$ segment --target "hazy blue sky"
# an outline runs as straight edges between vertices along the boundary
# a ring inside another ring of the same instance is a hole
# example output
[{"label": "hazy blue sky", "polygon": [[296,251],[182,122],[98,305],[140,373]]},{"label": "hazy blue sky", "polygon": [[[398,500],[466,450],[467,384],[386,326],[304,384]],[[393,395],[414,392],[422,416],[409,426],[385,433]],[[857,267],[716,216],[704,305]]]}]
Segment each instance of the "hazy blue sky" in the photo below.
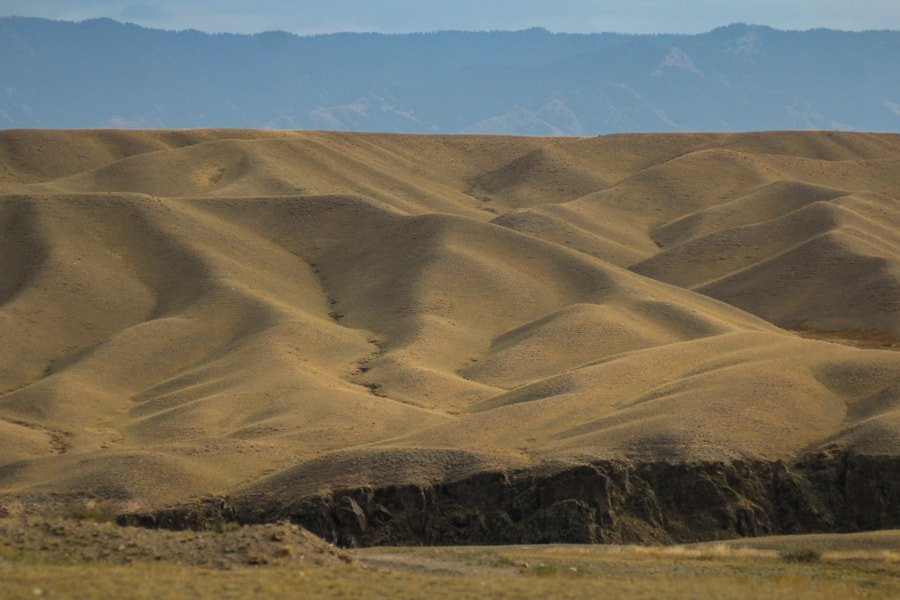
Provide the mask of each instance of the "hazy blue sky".
[{"label": "hazy blue sky", "polygon": [[805,29],[819,27],[854,30],[867,29],[900,29],[900,0],[505,0],[109,0],[1,0],[0,15],[36,16],[67,20],[107,17],[153,27],[172,29],[194,28],[206,31],[250,32],[284,30],[299,33],[352,31],[404,32],[408,31],[513,29],[541,26],[554,31],[581,32],[703,32],[718,26],[738,22],[769,25],[781,29]]}]

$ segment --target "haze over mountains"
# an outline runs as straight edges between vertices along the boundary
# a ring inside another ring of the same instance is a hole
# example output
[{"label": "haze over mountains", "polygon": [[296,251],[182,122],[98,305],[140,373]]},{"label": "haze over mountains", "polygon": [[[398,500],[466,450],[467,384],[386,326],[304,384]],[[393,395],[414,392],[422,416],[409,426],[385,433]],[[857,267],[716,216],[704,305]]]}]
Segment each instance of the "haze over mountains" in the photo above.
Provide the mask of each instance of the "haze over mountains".
[{"label": "haze over mountains", "polygon": [[544,30],[476,33],[448,32],[403,35],[341,34],[301,37],[284,33],[266,33],[252,36],[159,31],[103,20],[69,23],[27,18],[2,18],[0,26],[0,127],[233,127],[451,133],[460,132],[587,135],[623,131],[830,129],[900,131],[900,32],[879,31],[855,33],[824,30],[787,32],[759,26],[733,25],[699,35],[552,34]]}]

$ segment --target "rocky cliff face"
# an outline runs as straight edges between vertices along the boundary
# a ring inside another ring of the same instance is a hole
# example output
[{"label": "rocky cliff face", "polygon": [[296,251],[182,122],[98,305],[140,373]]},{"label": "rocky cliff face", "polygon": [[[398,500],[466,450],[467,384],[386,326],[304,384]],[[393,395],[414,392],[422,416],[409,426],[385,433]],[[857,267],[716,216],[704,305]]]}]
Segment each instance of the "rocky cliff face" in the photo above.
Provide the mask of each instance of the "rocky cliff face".
[{"label": "rocky cliff face", "polygon": [[900,526],[900,457],[829,454],[823,452],[794,463],[746,461],[693,464],[599,462],[550,472],[534,471],[484,473],[462,480],[425,486],[411,485],[337,490],[330,494],[287,501],[263,497],[221,498],[150,513],[121,515],[119,523],[174,529],[218,527],[225,523],[252,524],[290,519],[326,539],[344,546],[557,543],[657,543],[688,542],[776,534],[856,531]]}]

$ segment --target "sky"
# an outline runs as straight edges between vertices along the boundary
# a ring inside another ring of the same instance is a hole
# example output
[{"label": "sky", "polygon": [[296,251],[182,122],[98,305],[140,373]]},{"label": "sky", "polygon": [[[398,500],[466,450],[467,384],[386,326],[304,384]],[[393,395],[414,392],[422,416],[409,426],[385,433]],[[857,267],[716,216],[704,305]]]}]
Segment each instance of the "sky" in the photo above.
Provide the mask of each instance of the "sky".
[{"label": "sky", "polygon": [[821,27],[849,30],[882,29],[900,29],[900,0],[682,0],[0,0],[0,16],[33,16],[63,20],[79,20],[102,17],[163,29],[196,29],[209,32],[251,33],[274,30],[305,34],[327,33],[341,31],[370,31],[388,33],[445,30],[514,30],[538,26],[557,32],[698,33],[735,22],[766,25],[781,29],[807,29]]}]

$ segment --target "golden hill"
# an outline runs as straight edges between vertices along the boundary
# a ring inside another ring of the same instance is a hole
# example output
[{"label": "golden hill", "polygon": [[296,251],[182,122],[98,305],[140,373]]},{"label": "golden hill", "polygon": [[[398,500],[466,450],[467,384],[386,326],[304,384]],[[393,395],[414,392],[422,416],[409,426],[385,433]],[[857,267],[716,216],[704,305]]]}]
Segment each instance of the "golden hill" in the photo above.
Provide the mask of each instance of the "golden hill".
[{"label": "golden hill", "polygon": [[456,478],[489,469],[617,458],[672,461],[791,459],[825,446],[866,454],[900,453],[900,135],[813,133],[617,135],[586,139],[223,131],[3,131],[0,138],[0,493],[93,493],[158,505],[202,495],[291,483],[299,488]]}]

